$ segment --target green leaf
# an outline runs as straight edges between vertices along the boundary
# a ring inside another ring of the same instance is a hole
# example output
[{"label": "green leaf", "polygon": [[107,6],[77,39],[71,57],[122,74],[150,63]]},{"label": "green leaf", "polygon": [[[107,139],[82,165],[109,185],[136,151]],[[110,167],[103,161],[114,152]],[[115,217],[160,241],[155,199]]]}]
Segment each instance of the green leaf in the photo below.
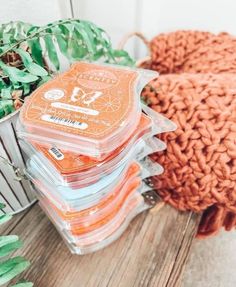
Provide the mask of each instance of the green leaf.
[{"label": "green leaf", "polygon": [[45,44],[48,54],[50,60],[53,64],[55,66],[56,70],[58,70],[60,69],[60,65],[56,49],[51,35],[45,35],[44,38]]},{"label": "green leaf", "polygon": [[14,104],[12,100],[4,100],[0,99],[0,118],[1,118],[9,114],[15,110]]},{"label": "green leaf", "polygon": [[[60,63],[58,59],[57,46],[59,47],[61,53],[71,62],[74,60],[84,59],[95,60],[103,58],[105,62],[133,65],[134,61],[129,57],[128,53],[120,52],[124,55],[115,56],[112,50],[111,42],[105,31],[89,21],[82,21],[75,19],[67,19],[51,23],[43,27],[32,26],[27,28],[27,37],[25,38],[31,49],[32,53],[32,57],[36,63],[43,67],[44,66],[43,55],[43,49],[40,43],[40,39],[46,38],[47,46],[45,50],[48,52],[50,61],[58,71]],[[10,27],[7,31],[8,33],[12,27]],[[9,44],[7,48],[9,51]]]},{"label": "green leaf", "polygon": [[34,82],[38,80],[38,77],[34,75],[32,75],[21,70],[17,69],[18,68],[8,66],[1,61],[0,62],[0,67],[3,71],[9,78],[12,82],[16,82],[29,83]]},{"label": "green leaf", "polygon": [[33,25],[19,21],[12,22],[11,20],[11,22],[0,25],[0,41],[4,39],[4,43],[9,44],[9,43],[14,43],[26,37],[27,33],[27,32],[31,27]]},{"label": "green leaf", "polygon": [[21,39],[22,39],[27,35],[27,31],[33,26],[31,24],[22,22],[20,21],[15,21],[17,22],[13,22],[14,30],[15,28],[14,38],[18,40]]},{"label": "green leaf", "polygon": [[121,65],[134,66],[135,62],[129,55],[126,51],[122,50],[112,50],[111,52],[113,56],[117,61],[117,63]]},{"label": "green leaf", "polygon": [[1,98],[4,99],[11,99],[11,87],[6,87],[8,88],[4,88],[0,90]]},{"label": "green leaf", "polygon": [[15,48],[16,54],[17,52],[20,56],[24,64],[24,65],[28,72],[34,75],[39,76],[46,76],[48,73],[44,68],[37,64],[33,62],[33,59],[32,59],[30,54],[26,51],[20,48],[16,49]]},{"label": "green leaf", "polygon": [[23,244],[19,239],[18,241],[11,243],[7,244],[4,246],[0,248],[0,257],[3,257],[7,255],[11,252],[16,250],[22,247],[23,245]]},{"label": "green leaf", "polygon": [[[96,37],[98,41],[104,42],[106,41],[109,46],[110,44],[109,38],[107,41],[108,36],[107,36],[105,31],[102,29],[93,24],[92,22],[88,21],[81,20],[80,22],[86,27],[92,31],[93,31],[95,39]],[[103,35],[104,33],[106,36],[105,38]]]},{"label": "green leaf", "polygon": [[127,56],[128,53],[126,51],[122,50],[113,50],[113,53],[114,57],[122,57]]},{"label": "green leaf", "polygon": [[5,204],[1,203],[0,204],[0,209],[3,209],[7,206]]},{"label": "green leaf", "polygon": [[3,39],[3,44],[10,44],[14,42],[14,39],[12,34],[10,30],[10,33],[4,33],[3,36],[2,41]]},{"label": "green leaf", "polygon": [[13,243],[19,240],[18,236],[14,235],[8,235],[4,236],[0,236],[0,248],[1,248],[6,245],[12,243]]},{"label": "green leaf", "polygon": [[49,74],[48,76],[42,77],[42,80],[37,84],[37,88],[38,87],[52,79],[52,78]]},{"label": "green leaf", "polygon": [[90,26],[86,23],[80,24],[82,23],[76,23],[76,29],[79,34],[80,34],[87,48],[89,53],[92,55],[96,52],[96,47],[94,41],[94,36],[92,31],[91,30]]},{"label": "green leaf", "polygon": [[[94,24],[88,21],[81,21],[81,23],[82,23],[86,26],[88,25],[93,32],[94,36],[94,42],[97,47],[99,47],[99,49],[102,49],[103,53],[100,57],[104,57],[108,59],[108,62],[110,58],[113,59],[111,53],[108,52],[111,50],[112,50],[111,42],[109,37],[105,31],[99,27],[98,27]],[[96,57],[96,52],[95,55]]]},{"label": "green leaf", "polygon": [[65,39],[63,35],[57,34],[55,36],[57,40],[58,45],[61,52],[65,57],[68,57],[68,43]]},{"label": "green leaf", "polygon": [[68,46],[69,32],[67,28],[62,25],[57,25],[59,26],[54,28],[56,40],[57,40],[58,46],[62,54],[67,58],[69,57],[68,54]]},{"label": "green leaf", "polygon": [[22,85],[24,93],[24,96],[28,95],[31,91],[31,84],[30,83],[28,84],[29,83],[26,83],[22,84]]},{"label": "green leaf", "polygon": [[6,115],[4,110],[1,106],[1,101],[0,104],[0,119],[1,119]]},{"label": "green leaf", "polygon": [[20,256],[16,256],[18,257],[11,258],[1,262],[0,267],[0,277],[5,273],[12,269],[13,266],[14,268],[14,265],[24,262],[26,260],[22,257]]},{"label": "green leaf", "polygon": [[27,36],[31,36],[33,34],[34,35],[38,30],[39,32],[40,27],[38,26],[32,26],[28,29],[27,34]]},{"label": "green leaf", "polygon": [[99,59],[104,56],[104,52],[103,49],[101,49],[97,51],[93,56],[93,60],[95,61]]},{"label": "green leaf", "polygon": [[7,86],[5,82],[0,78],[0,90],[6,87]]},{"label": "green leaf", "polygon": [[35,37],[32,39],[28,39],[27,42],[29,46],[31,51],[32,57],[36,63],[43,67],[44,65],[44,63],[42,49],[40,42],[40,38],[39,37]]},{"label": "green leaf", "polygon": [[8,214],[3,214],[5,215],[1,215],[0,218],[0,225],[3,224],[8,221],[12,218],[12,216]]},{"label": "green leaf", "polygon": [[22,257],[14,257],[16,258],[9,259],[6,261],[1,263],[0,266],[0,285],[2,285],[8,282],[15,277],[21,273],[27,268],[29,267],[30,263],[30,262],[26,260]]},{"label": "green leaf", "polygon": [[85,56],[87,54],[87,50],[86,50],[80,45],[77,44],[79,43],[75,40],[78,40],[78,36],[77,35],[77,39],[74,37],[70,37],[68,43],[68,51],[70,56],[70,60],[78,60]]},{"label": "green leaf", "polygon": [[31,282],[20,282],[16,284],[10,287],[32,287],[33,285],[33,283]]}]

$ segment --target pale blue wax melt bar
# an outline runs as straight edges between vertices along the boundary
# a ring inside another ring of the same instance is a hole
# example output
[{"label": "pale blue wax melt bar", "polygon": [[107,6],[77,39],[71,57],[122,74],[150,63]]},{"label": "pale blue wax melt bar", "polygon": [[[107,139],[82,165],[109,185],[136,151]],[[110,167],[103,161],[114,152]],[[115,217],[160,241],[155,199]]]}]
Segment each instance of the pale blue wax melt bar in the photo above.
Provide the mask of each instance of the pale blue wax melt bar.
[{"label": "pale blue wax melt bar", "polygon": [[47,180],[46,175],[42,175],[42,171],[35,161],[33,156],[30,160],[28,167],[28,171],[33,181],[37,185],[38,180],[46,188],[48,193],[53,193],[57,198],[58,196],[62,197],[62,200],[69,201],[73,201],[94,195],[100,191],[102,191],[108,188],[111,189],[115,187],[120,180],[120,178],[124,175],[126,170],[127,170],[127,166],[126,162],[120,166],[113,172],[103,177],[95,183],[82,188],[74,189],[68,187],[53,185]]}]

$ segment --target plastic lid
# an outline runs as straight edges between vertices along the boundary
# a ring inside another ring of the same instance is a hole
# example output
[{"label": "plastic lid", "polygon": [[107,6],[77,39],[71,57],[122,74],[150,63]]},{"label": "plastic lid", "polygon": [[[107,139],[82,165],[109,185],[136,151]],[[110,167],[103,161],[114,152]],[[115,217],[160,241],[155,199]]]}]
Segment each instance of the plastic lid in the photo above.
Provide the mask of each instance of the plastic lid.
[{"label": "plastic lid", "polygon": [[44,202],[52,208],[55,212],[61,219],[61,220],[65,221],[70,224],[81,222],[81,217],[83,222],[85,217],[93,217],[93,215],[97,216],[97,214],[105,208],[113,206],[113,204],[116,204],[117,200],[121,199],[127,196],[127,190],[132,184],[134,180],[142,180],[138,177],[137,177],[140,172],[140,165],[136,163],[130,164],[130,166],[125,176],[117,185],[117,186],[106,195],[98,202],[94,205],[90,207],[80,211],[68,212],[64,212],[56,207],[50,200],[44,196],[40,197],[40,200]]},{"label": "plastic lid", "polygon": [[32,160],[36,162],[37,166],[42,171],[39,173],[44,173],[47,178],[56,185],[69,186],[72,188],[77,188],[95,182],[101,177],[111,172],[129,159],[131,159],[132,154],[138,149],[142,150],[143,143],[138,144],[140,139],[146,135],[151,131],[152,121],[149,117],[143,114],[140,120],[138,127],[126,143],[119,147],[104,160],[100,161],[95,160],[92,158],[74,153],[58,149],[57,147],[53,146],[49,148],[40,143],[32,141],[30,143],[21,140],[20,143],[23,149]]},{"label": "plastic lid", "polygon": [[113,220],[108,223],[100,228],[93,231],[85,234],[81,236],[73,236],[66,231],[61,229],[48,212],[48,208],[46,208],[39,203],[42,208],[54,225],[62,237],[65,243],[71,251],[72,253],[81,254],[85,254],[89,253],[94,252],[107,246],[117,239],[125,230],[128,226],[132,219],[140,213],[149,208],[145,203],[141,195],[136,194],[132,199],[127,206],[120,211]]},{"label": "plastic lid", "polygon": [[103,200],[96,205],[88,209],[77,212],[77,215],[73,219],[68,222],[63,220],[53,208],[51,208],[50,202],[44,198],[40,200],[42,204],[48,206],[51,215],[55,220],[58,224],[71,231],[72,234],[76,235],[80,235],[90,231],[94,230],[112,219],[129,199],[137,190],[141,183],[141,178],[134,178],[129,181],[129,185],[121,188],[113,193],[113,199],[109,198],[107,201]]},{"label": "plastic lid", "polygon": [[112,193],[119,183],[123,181],[127,174],[129,170],[130,166],[125,164],[111,174],[101,179],[97,185],[97,183],[88,187],[76,190],[73,190],[69,188],[58,189],[50,185],[45,178],[42,178],[34,168],[28,169],[28,174],[35,186],[38,192],[42,193],[59,209],[64,213],[71,212],[79,211],[92,206],[96,204],[106,196],[107,194]]},{"label": "plastic lid", "polygon": [[[34,139],[49,144],[55,144],[60,148],[85,155],[92,156],[101,159],[124,143],[131,135],[135,129],[139,121],[141,114],[141,108],[139,96],[140,84],[143,86],[158,74],[147,70],[140,72],[138,70],[106,65],[78,62],[72,66],[70,70],[60,75],[37,89],[26,102],[21,111],[20,116],[21,129],[20,133],[28,138]],[[150,77],[142,77],[143,73],[150,74]]]},{"label": "plastic lid", "polygon": [[69,243],[73,243],[79,246],[82,245],[88,245],[97,241],[103,240],[117,229],[120,228],[119,227],[126,218],[129,218],[129,214],[135,209],[139,206],[139,211],[140,209],[144,210],[150,208],[150,206],[146,204],[141,194],[137,192],[130,196],[129,198],[118,211],[115,216],[106,221],[101,222],[101,224],[96,226],[96,228],[88,228],[87,231],[82,233],[78,235],[74,234],[69,230],[64,229],[64,228],[55,218],[52,214],[50,209],[47,205],[40,203],[40,205],[50,219],[58,230],[59,230],[62,235]]}]

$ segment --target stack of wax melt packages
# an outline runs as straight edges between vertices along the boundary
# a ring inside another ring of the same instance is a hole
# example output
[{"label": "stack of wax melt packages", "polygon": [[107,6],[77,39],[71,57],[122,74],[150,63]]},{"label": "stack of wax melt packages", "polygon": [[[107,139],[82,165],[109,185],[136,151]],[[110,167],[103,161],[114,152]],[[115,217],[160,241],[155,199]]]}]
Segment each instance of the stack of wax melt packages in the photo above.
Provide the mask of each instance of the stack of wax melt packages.
[{"label": "stack of wax melt packages", "polygon": [[120,236],[135,216],[154,205],[155,199],[150,187],[145,184],[143,179],[162,173],[163,169],[159,164],[152,162],[148,155],[166,148],[165,144],[154,136],[160,133],[171,131],[175,129],[175,125],[170,121],[141,103],[140,94],[144,86],[152,79],[157,77],[157,73],[149,70],[135,69],[112,65],[105,65],[94,63],[78,62],[73,65],[69,71],[59,75],[36,90],[26,102],[21,111],[18,126],[18,134],[23,151],[29,156],[26,165],[26,173],[34,184],[41,207],[53,223],[72,252],[78,254],[84,254],[96,251],[110,244]]}]

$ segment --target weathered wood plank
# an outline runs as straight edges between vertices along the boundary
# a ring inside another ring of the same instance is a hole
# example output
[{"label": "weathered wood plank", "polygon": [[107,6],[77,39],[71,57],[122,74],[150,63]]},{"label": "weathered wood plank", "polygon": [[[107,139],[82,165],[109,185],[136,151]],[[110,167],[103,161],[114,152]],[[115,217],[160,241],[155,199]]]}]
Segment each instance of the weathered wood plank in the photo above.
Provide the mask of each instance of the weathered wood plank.
[{"label": "weathered wood plank", "polygon": [[197,229],[201,216],[198,214],[192,213],[188,223],[186,227],[186,229],[181,246],[180,247],[169,279],[167,284],[166,287],[178,287],[182,286],[182,278],[186,264],[187,261],[190,253]]},{"label": "weathered wood plank", "polygon": [[182,265],[183,261],[181,258],[187,256],[186,248],[182,247],[191,243],[196,218],[188,213],[180,213],[168,206],[163,207],[157,214],[148,213],[144,213],[135,219],[120,239],[105,249],[93,254],[82,256],[72,255],[67,248],[58,234],[56,230],[40,209],[38,205],[35,205],[14,228],[11,233],[18,234],[24,242],[24,248],[16,252],[27,257],[33,263],[25,274],[25,278],[35,283],[36,287],[76,287],[80,286],[87,287],[133,287],[149,286],[154,287],[173,286],[171,276],[173,276],[173,280],[178,277],[183,268],[175,265]]},{"label": "weathered wood plank", "polygon": [[12,219],[2,225],[0,225],[0,235],[7,234],[8,234],[16,227],[18,223],[22,221],[23,219],[33,206],[32,206],[19,213],[14,215]]}]

